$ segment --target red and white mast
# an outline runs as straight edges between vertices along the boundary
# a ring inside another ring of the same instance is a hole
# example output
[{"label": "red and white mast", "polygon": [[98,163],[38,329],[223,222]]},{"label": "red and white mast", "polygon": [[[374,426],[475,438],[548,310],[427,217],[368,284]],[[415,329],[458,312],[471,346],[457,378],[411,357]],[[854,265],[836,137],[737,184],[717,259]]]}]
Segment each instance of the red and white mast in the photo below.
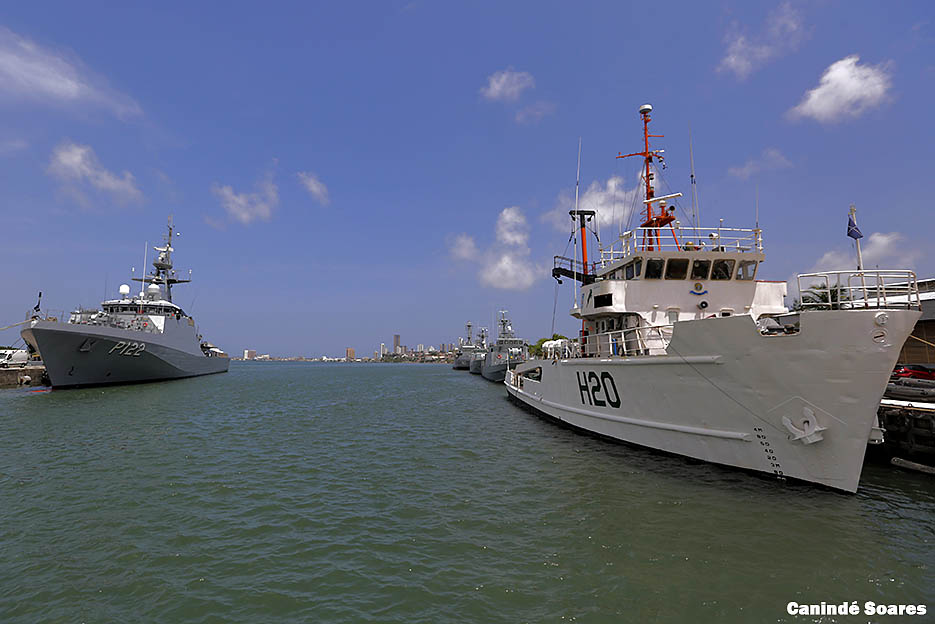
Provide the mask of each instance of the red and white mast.
[{"label": "red and white mast", "polygon": [[[666,208],[666,199],[671,196],[656,198],[653,183],[654,175],[650,169],[654,158],[660,162],[664,160],[661,150],[651,150],[649,138],[661,138],[665,135],[654,135],[649,133],[648,127],[651,120],[651,113],[653,109],[650,104],[644,104],[639,109],[644,124],[644,151],[624,155],[620,154],[615,158],[625,158],[633,156],[641,156],[643,160],[645,189],[645,197],[646,213],[644,222],[639,227],[648,228],[657,228],[657,232],[643,233],[643,248],[648,251],[659,247],[661,243],[660,236],[658,229],[673,222],[675,218]],[[653,203],[660,203],[658,214],[653,209]],[[675,239],[674,228],[672,234]]]}]

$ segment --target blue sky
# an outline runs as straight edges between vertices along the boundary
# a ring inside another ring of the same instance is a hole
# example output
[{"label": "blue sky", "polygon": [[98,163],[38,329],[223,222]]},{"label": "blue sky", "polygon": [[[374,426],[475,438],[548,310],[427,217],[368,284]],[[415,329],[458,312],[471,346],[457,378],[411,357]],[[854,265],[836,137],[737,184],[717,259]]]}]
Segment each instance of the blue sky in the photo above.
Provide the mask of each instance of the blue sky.
[{"label": "blue sky", "polygon": [[[667,150],[667,185],[688,195],[688,130],[691,125],[703,222],[752,226],[757,186],[768,257],[759,277],[782,280],[813,268],[846,268],[853,252],[845,233],[847,207],[857,204],[868,264],[915,268],[922,277],[935,276],[929,237],[935,223],[929,189],[935,139],[935,10],[929,2],[709,3],[445,3],[418,1],[362,3],[167,3],[150,8],[86,3],[16,3],[0,8],[0,199],[3,217],[1,325],[21,320],[40,289],[50,310],[95,305],[142,265],[144,242],[157,242],[169,213],[178,225],[177,269],[193,268],[194,284],[178,287],[176,300],[194,315],[208,338],[235,354],[247,346],[278,355],[339,355],[347,345],[367,355],[398,332],[408,345],[453,342],[467,320],[490,325],[497,307],[510,309],[518,333],[533,340],[551,331],[555,286],[549,275],[552,255],[563,253],[571,227],[562,215],[574,189],[578,137],[582,137],[581,199],[604,212],[604,242],[618,227],[608,223],[634,188],[639,163],[613,157],[640,148],[639,104],[653,103],[657,146]],[[557,293],[556,331],[574,332],[568,281]]]}]

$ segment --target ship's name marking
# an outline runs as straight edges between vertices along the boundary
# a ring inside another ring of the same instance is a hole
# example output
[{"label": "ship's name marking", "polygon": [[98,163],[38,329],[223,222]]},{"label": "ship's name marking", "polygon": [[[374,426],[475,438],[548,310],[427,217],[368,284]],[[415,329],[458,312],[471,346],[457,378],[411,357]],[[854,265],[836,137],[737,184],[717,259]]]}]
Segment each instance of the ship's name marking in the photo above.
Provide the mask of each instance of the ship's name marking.
[{"label": "ship's name marking", "polygon": [[580,396],[582,404],[602,407],[609,406],[615,408],[620,408],[621,401],[612,375],[606,371],[600,373],[600,375],[593,371],[577,371],[577,378]]},{"label": "ship's name marking", "polygon": [[145,349],[146,345],[143,343],[119,341],[112,348],[108,353],[108,355],[114,354],[115,350],[117,355],[121,355],[131,357],[139,357]]}]

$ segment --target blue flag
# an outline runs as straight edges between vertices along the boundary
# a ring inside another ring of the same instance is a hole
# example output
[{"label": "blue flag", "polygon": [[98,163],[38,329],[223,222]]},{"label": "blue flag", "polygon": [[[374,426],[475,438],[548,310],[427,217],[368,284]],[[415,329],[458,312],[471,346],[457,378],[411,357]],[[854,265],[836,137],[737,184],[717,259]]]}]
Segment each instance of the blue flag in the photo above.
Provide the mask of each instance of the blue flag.
[{"label": "blue flag", "polygon": [[852,238],[856,240],[864,237],[863,235],[854,221],[853,216],[849,215],[848,219],[847,236]]}]

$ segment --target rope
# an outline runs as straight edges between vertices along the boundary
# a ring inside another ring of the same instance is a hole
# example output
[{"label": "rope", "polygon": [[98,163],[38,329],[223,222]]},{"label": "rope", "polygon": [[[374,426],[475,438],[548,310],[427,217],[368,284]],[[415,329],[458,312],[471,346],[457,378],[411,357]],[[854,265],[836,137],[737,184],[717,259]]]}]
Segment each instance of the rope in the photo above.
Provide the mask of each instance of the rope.
[{"label": "rope", "polygon": [[33,319],[28,319],[5,327],[0,328],[0,331],[2,331],[13,328],[14,327],[28,323]]},{"label": "rope", "polygon": [[[931,347],[935,348],[935,344],[932,343],[925,340],[914,335],[910,334],[909,337],[925,344]],[[554,312],[553,314],[553,319],[554,317]]]}]

